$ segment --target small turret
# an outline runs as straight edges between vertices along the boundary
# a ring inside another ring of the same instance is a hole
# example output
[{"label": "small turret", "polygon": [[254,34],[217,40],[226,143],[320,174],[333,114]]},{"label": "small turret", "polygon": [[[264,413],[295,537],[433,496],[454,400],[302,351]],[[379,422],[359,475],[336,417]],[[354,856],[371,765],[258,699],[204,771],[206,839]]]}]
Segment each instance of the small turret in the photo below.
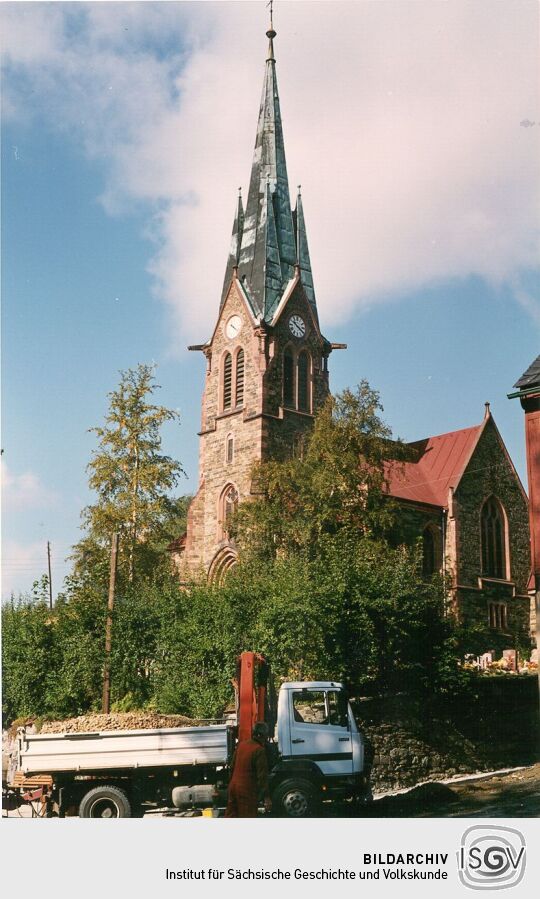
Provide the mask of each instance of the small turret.
[{"label": "small turret", "polygon": [[315,315],[318,320],[316,303],[312,272],[302,203],[301,188],[299,184],[298,189],[296,208],[293,214],[293,218],[295,231],[296,249],[296,260],[298,267],[301,280],[306,296],[312,307]]},{"label": "small turret", "polygon": [[244,223],[244,214],[241,191],[239,187],[237,203],[233,225],[230,249],[227,264],[222,292],[220,308],[225,301],[232,277],[238,266]]}]

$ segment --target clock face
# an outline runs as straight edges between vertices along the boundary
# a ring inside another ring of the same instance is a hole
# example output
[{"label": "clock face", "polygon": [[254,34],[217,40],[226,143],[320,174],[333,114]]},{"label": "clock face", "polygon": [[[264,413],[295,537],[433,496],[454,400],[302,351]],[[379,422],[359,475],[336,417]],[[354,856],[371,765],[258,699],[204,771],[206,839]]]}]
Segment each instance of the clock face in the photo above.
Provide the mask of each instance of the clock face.
[{"label": "clock face", "polygon": [[294,313],[289,320],[289,329],[293,336],[299,338],[303,337],[306,332],[306,325],[304,321],[300,315]]},{"label": "clock face", "polygon": [[226,325],[226,335],[229,339],[233,339],[239,335],[241,331],[242,325],[242,321],[239,315],[233,315],[228,321]]}]

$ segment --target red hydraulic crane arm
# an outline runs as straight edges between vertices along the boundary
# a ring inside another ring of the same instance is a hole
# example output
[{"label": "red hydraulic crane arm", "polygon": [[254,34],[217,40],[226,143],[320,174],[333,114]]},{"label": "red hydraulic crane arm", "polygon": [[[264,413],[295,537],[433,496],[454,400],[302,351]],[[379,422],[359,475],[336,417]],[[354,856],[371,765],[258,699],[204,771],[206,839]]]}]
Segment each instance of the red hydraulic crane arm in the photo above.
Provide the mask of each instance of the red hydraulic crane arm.
[{"label": "red hydraulic crane arm", "polygon": [[267,720],[268,696],[269,666],[265,658],[260,654],[253,652],[243,652],[237,659],[238,709],[238,740],[241,741],[250,739],[253,726],[256,722]]}]

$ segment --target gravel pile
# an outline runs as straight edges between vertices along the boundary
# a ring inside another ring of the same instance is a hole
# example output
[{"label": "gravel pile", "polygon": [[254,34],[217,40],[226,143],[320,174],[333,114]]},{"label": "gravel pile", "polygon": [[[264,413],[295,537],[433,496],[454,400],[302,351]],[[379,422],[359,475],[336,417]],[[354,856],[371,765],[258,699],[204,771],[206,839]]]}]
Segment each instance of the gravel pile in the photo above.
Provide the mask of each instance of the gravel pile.
[{"label": "gravel pile", "polygon": [[134,712],[103,714],[89,714],[61,721],[45,721],[41,728],[41,733],[61,733],[92,732],[114,730],[135,730],[161,728],[170,728],[194,726],[209,723],[199,719],[193,719],[180,715],[165,715],[152,712]]}]

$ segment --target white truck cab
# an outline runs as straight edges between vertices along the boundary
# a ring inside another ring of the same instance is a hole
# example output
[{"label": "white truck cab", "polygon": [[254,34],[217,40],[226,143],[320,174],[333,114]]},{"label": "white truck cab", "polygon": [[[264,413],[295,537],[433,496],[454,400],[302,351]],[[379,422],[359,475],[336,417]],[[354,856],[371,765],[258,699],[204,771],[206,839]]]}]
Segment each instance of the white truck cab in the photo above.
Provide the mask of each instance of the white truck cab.
[{"label": "white truck cab", "polygon": [[271,772],[273,799],[287,815],[301,817],[314,811],[319,800],[339,795],[369,798],[369,779],[365,770],[364,739],[358,728],[343,685],[335,682],[314,681],[310,682],[285,682],[279,690],[277,717],[277,744],[279,756]]}]

